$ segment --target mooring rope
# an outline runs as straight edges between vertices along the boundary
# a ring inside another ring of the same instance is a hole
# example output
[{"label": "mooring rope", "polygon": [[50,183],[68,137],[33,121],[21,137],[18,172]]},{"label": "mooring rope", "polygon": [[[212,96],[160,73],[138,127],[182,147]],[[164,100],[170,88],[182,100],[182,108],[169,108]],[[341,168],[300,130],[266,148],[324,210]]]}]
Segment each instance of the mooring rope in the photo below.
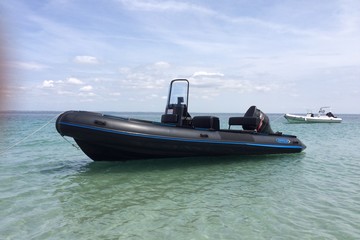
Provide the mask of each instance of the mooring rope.
[{"label": "mooring rope", "polygon": [[34,131],[17,142],[9,147],[0,151],[0,155],[1,155],[12,149],[18,145],[23,142],[27,139],[35,134],[44,128],[48,125],[61,114],[58,114],[52,118],[46,123],[39,128]]},{"label": "mooring rope", "polygon": [[272,123],[277,121],[282,118],[283,118],[283,115],[282,115],[278,117],[274,120],[271,120]]},{"label": "mooring rope", "polygon": [[72,143],[67,139],[66,140],[65,136],[61,135],[65,141],[69,143],[71,145],[78,150],[80,150],[80,147],[79,147]]}]

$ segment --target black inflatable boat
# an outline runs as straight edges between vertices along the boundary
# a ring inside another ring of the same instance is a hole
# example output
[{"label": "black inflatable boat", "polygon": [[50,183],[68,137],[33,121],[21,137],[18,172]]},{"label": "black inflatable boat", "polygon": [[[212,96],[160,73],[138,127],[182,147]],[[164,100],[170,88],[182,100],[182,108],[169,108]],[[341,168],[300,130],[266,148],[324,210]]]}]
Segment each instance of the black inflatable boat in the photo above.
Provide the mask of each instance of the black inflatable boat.
[{"label": "black inflatable boat", "polygon": [[[161,116],[161,122],[157,122],[106,115],[100,113],[80,111],[68,111],[61,114],[56,121],[56,129],[63,136],[69,136],[73,138],[87,156],[96,161],[120,161],[136,159],[165,158],[203,156],[246,155],[281,154],[286,153],[299,153],[307,147],[295,136],[275,133],[271,130],[268,117],[261,111],[254,106],[250,107],[243,117],[232,117],[228,119],[229,129],[220,129],[219,118],[214,116],[197,116],[191,117],[187,110],[188,105],[189,83],[187,79],[176,79],[171,82],[165,114]],[[241,125],[242,129],[231,129],[236,125]]]}]

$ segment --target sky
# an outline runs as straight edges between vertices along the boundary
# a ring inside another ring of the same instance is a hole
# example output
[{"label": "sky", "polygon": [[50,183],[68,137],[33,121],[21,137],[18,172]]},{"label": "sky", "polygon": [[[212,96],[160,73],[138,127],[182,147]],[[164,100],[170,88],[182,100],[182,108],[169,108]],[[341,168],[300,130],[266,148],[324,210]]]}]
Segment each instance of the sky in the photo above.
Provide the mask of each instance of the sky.
[{"label": "sky", "polygon": [[316,111],[323,106],[331,106],[334,113],[360,113],[360,1],[356,0],[231,0],[195,0],[191,1],[157,0],[13,0],[0,2],[1,80],[2,110],[52,111],[79,110],[129,112],[164,112],[170,80],[183,77],[190,81],[189,112],[217,112],[244,113],[251,105],[255,105],[265,113],[305,113],[308,109]]}]

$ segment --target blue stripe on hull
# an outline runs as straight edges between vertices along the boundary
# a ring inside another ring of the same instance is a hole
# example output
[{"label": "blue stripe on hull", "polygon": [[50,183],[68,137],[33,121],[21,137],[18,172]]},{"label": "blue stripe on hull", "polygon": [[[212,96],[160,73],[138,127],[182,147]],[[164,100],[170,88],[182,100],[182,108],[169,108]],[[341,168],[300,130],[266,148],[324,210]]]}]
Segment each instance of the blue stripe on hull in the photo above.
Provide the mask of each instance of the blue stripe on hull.
[{"label": "blue stripe on hull", "polygon": [[300,146],[279,145],[267,144],[250,143],[244,142],[221,141],[213,140],[191,139],[173,137],[154,135],[145,134],[139,133],[135,133],[127,132],[116,130],[100,128],[92,126],[88,126],[77,124],[64,122],[60,122],[60,124],[69,126],[98,131],[105,132],[122,135],[133,136],[152,139],[157,139],[173,141],[187,142],[202,143],[221,144],[230,145],[243,145],[257,147],[277,148],[286,149],[301,149],[304,147]]}]

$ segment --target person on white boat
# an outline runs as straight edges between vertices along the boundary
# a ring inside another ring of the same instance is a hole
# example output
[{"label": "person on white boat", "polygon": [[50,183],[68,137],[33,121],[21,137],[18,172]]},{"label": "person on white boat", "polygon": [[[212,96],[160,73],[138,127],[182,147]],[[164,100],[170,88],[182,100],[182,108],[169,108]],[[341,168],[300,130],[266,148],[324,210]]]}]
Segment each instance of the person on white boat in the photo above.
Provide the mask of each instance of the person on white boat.
[{"label": "person on white boat", "polygon": [[336,118],[333,114],[332,112],[328,112],[326,115],[326,116]]}]

